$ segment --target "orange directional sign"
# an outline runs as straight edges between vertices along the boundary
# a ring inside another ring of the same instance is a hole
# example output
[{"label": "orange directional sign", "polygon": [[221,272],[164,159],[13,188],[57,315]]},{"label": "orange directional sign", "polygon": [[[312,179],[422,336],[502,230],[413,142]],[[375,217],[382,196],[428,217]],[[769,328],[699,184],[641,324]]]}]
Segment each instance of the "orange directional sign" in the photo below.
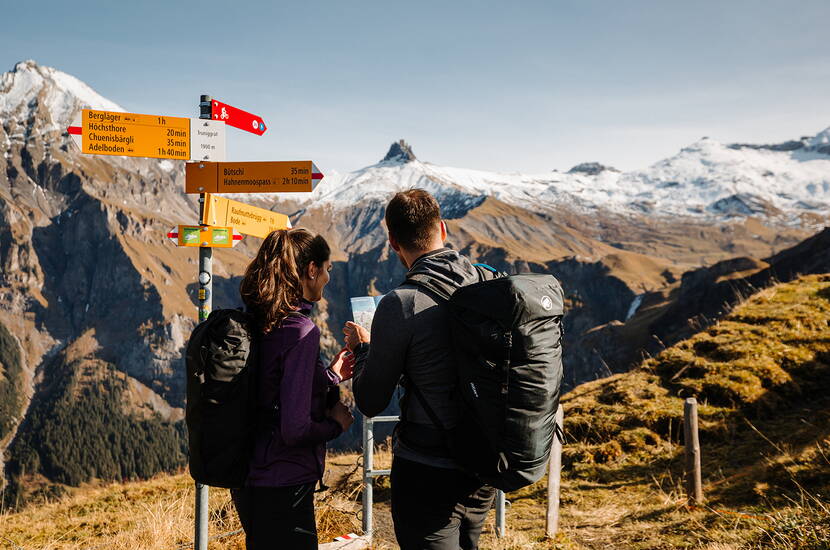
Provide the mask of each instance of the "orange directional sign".
[{"label": "orange directional sign", "polygon": [[170,230],[167,235],[177,246],[192,247],[210,247],[229,248],[234,246],[244,237],[231,227],[202,226],[196,225],[180,225]]},{"label": "orange directional sign", "polygon": [[291,228],[289,216],[229,199],[208,194],[205,198],[205,205],[202,223],[210,225],[231,226],[241,233],[255,237],[264,238],[272,231]]},{"label": "orange directional sign", "polygon": [[80,135],[82,152],[90,154],[116,155],[186,160],[190,159],[190,119],[186,118],[103,111],[83,109],[80,129],[76,126],[70,127],[70,134]]},{"label": "orange directional sign", "polygon": [[259,193],[284,192],[311,192],[324,176],[312,161],[277,161],[273,162],[208,162],[190,163],[186,165],[186,178],[185,189],[186,193]]}]

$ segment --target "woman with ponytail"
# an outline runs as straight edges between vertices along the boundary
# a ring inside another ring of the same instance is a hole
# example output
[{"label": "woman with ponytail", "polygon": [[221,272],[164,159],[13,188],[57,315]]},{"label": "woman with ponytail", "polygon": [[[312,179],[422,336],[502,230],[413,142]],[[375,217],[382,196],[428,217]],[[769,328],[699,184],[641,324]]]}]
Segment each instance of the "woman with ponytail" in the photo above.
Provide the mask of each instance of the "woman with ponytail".
[{"label": "woman with ponytail", "polygon": [[323,477],[326,443],[351,427],[353,419],[347,407],[340,401],[336,384],[351,377],[352,357],[343,349],[326,369],[320,358],[320,331],[309,318],[314,303],[321,299],[331,267],[329,246],[323,238],[302,229],[274,231],[264,241],[255,258],[248,267],[240,286],[241,296],[261,335],[257,390],[258,421],[256,442],[246,486],[234,496],[246,534],[247,550],[283,548],[316,550],[318,546],[314,510],[314,487]]}]

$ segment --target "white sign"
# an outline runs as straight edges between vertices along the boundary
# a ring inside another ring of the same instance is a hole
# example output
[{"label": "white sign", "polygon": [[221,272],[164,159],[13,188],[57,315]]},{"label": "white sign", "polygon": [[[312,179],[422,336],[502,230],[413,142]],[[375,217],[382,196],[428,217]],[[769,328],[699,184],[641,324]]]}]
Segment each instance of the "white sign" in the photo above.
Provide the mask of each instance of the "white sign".
[{"label": "white sign", "polygon": [[191,118],[191,160],[221,162],[226,160],[225,122],[206,119]]}]

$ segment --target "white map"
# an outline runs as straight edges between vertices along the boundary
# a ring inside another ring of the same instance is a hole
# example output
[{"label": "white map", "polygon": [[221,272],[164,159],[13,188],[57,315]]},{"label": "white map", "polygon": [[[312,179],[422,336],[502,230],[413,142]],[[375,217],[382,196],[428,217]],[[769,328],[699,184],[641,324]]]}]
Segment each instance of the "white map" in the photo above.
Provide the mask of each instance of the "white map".
[{"label": "white map", "polygon": [[355,323],[371,331],[372,321],[377,305],[383,297],[383,295],[375,296],[351,297],[351,304],[353,315],[353,319]]}]

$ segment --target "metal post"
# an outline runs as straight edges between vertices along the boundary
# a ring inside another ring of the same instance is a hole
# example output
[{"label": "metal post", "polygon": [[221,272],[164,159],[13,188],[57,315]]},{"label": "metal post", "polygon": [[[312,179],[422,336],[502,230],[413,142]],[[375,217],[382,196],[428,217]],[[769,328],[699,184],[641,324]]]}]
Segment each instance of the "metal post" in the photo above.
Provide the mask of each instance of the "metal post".
[{"label": "metal post", "polygon": [[554,538],[558,532],[561,478],[561,468],[562,442],[559,437],[558,433],[562,433],[564,416],[563,408],[561,404],[557,410],[555,420],[558,427],[554,436],[551,449],[551,453],[549,465],[547,509],[546,524],[546,535],[550,538]]},{"label": "metal post", "polygon": [[370,544],[372,539],[373,523],[372,511],[373,505],[373,478],[371,474],[373,467],[373,448],[374,444],[373,427],[373,420],[364,416],[363,421],[363,480],[364,484],[363,489],[363,531],[365,536],[368,537]]},{"label": "metal post", "polygon": [[[212,247],[199,247],[199,267],[198,280],[199,284],[198,297],[199,302],[198,315],[199,322],[204,321],[208,316],[212,308]],[[194,550],[207,550],[208,544],[208,503],[209,497],[208,486],[196,482]],[[211,97],[203,94],[200,98],[200,119],[211,119],[210,107]],[[199,224],[202,225],[205,203],[205,194],[200,194],[199,201]]]},{"label": "metal post", "polygon": [[497,537],[504,537],[506,534],[506,520],[505,516],[506,510],[506,503],[505,494],[502,490],[497,490],[496,499],[496,533]]},{"label": "metal post", "polygon": [[695,398],[687,398],[684,405],[684,442],[686,465],[686,491],[690,506],[703,503],[701,461],[701,453],[698,430],[698,405]]}]

